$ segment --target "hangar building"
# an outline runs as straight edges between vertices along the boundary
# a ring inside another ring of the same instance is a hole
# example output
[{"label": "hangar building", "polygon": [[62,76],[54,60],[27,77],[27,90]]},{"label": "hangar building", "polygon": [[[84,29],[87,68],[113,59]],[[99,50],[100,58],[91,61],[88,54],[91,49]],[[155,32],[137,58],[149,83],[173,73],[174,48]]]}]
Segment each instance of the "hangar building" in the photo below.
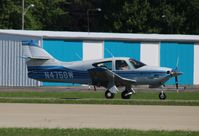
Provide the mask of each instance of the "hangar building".
[{"label": "hangar building", "polygon": [[[141,61],[149,65],[158,66],[164,66],[174,68],[176,67],[177,58],[179,58],[179,70],[183,72],[183,75],[179,77],[179,83],[186,85],[194,85],[199,84],[199,36],[195,35],[174,35],[152,34],[138,34],[104,33],[71,32],[42,31],[6,30],[0,30],[0,86],[66,86],[70,84],[47,83],[43,83],[27,78],[27,71],[24,60],[19,56],[22,56],[22,49],[21,40],[35,40],[46,50],[52,55],[56,58],[62,61],[68,61],[85,60],[102,58],[113,57],[120,57],[124,56],[127,57],[131,57]],[[167,83],[172,84],[175,82],[172,80]]]}]

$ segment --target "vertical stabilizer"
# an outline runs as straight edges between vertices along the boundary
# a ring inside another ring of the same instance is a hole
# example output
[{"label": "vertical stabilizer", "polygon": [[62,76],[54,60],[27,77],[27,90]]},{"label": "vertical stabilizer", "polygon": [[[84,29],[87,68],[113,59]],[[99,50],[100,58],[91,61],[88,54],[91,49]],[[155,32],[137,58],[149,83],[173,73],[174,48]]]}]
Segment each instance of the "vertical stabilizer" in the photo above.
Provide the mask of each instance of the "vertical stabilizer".
[{"label": "vertical stabilizer", "polygon": [[32,40],[28,40],[30,41],[22,41],[23,51],[24,56],[22,57],[33,59],[53,59],[53,58],[50,54],[40,47],[39,47],[37,42]]},{"label": "vertical stabilizer", "polygon": [[59,62],[54,58],[49,53],[39,46],[37,42],[32,40],[28,40],[26,41],[22,41],[23,54],[23,58],[27,59],[26,60],[26,62],[28,69],[28,71],[30,67],[37,66],[59,66]]}]

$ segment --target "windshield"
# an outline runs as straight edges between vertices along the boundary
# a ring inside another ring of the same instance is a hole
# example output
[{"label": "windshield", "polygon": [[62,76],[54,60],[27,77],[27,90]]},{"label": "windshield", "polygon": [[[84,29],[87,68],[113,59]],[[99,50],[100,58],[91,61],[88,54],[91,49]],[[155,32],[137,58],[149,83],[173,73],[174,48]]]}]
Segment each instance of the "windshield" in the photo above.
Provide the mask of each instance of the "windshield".
[{"label": "windshield", "polygon": [[145,64],[134,59],[131,59],[129,60],[131,64],[136,68],[134,69],[137,69],[146,65],[147,64]]}]

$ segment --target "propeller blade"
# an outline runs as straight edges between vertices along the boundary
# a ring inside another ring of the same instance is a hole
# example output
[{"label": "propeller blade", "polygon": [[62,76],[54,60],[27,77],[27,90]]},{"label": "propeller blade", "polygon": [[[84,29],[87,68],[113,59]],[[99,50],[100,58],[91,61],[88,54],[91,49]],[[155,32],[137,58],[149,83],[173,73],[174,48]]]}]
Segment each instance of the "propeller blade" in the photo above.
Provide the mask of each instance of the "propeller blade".
[{"label": "propeller blade", "polygon": [[96,91],[96,86],[94,84],[94,91]]},{"label": "propeller blade", "polygon": [[171,74],[171,75],[175,77],[176,91],[179,92],[179,90],[178,77],[180,75],[182,75],[182,72],[178,72],[179,58],[179,56],[178,56],[176,64],[176,67]]},{"label": "propeller blade", "polygon": [[176,66],[175,70],[178,70],[179,60],[179,56],[178,56],[176,64]]},{"label": "propeller blade", "polygon": [[179,88],[178,90],[179,87],[178,82],[178,77],[176,75],[175,78],[176,88],[177,92],[179,92]]}]

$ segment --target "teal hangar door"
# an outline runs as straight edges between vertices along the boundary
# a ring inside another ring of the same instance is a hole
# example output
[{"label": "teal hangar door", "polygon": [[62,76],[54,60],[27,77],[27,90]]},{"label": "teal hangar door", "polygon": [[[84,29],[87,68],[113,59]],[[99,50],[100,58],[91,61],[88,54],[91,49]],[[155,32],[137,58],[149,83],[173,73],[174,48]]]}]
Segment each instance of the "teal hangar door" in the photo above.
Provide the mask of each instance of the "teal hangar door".
[{"label": "teal hangar door", "polygon": [[[83,56],[82,55],[83,50],[83,46],[82,48],[83,42],[81,41],[74,41],[56,40],[44,40],[43,43],[43,48],[54,57],[59,60],[62,61],[68,62],[71,61],[75,61],[82,60]],[[74,84],[64,83],[57,83],[43,82],[43,86],[71,86]]]},{"label": "teal hangar door", "polygon": [[137,60],[140,60],[140,43],[138,42],[131,42],[115,41],[104,41],[104,58],[115,57],[129,57],[133,58]]},{"label": "teal hangar door", "polygon": [[[183,72],[183,75],[179,76],[179,84],[183,84],[192,85],[193,83],[194,58],[194,44],[192,43],[172,43],[162,42],[160,48],[160,64],[163,68],[164,67],[176,68],[177,59],[179,58],[179,62],[178,69],[179,71]],[[175,84],[175,79],[173,78],[166,83],[169,84]]]}]

